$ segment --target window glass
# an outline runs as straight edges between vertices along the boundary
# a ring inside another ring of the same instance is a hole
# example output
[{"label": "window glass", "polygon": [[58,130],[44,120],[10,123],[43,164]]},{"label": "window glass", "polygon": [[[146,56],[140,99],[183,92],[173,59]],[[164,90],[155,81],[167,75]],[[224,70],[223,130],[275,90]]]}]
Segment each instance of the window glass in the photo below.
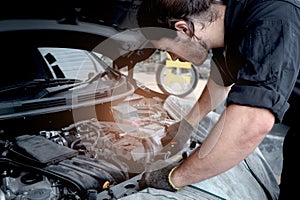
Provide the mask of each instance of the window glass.
[{"label": "window glass", "polygon": [[101,59],[108,65],[110,64],[108,58],[105,58],[100,54],[91,53],[87,51],[83,50],[76,49],[60,48],[39,48],[39,50],[46,61],[48,65],[50,70],[55,78],[71,78],[78,79],[84,81],[88,80],[96,74],[104,71],[106,67],[104,63],[99,63],[96,57]]}]

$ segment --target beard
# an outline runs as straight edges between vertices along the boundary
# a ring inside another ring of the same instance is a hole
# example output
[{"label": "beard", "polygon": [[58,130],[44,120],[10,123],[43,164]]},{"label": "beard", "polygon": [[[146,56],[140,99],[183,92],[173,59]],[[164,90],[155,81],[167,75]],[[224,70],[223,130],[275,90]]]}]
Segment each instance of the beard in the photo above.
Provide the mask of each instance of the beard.
[{"label": "beard", "polygon": [[197,37],[195,37],[188,39],[190,40],[189,42],[191,43],[186,43],[185,49],[191,49],[191,50],[188,56],[188,59],[193,65],[198,66],[202,65],[204,63],[208,56],[208,52],[209,52],[208,46],[205,41]]},{"label": "beard", "polygon": [[198,66],[202,65],[208,57],[208,50],[207,50],[203,48],[200,49],[193,54],[195,55],[191,55],[194,57],[192,64],[193,62],[193,65]]}]

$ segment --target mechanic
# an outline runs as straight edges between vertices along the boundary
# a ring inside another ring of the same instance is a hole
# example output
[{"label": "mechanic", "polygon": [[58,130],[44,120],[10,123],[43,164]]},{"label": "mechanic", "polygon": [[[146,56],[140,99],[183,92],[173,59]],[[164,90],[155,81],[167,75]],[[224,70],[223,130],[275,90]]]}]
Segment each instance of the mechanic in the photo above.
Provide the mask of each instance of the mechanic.
[{"label": "mechanic", "polygon": [[[291,199],[299,195],[296,186],[299,173],[295,162],[299,157],[299,150],[295,147],[299,142],[299,123],[297,124],[299,112],[300,82],[299,75],[300,59],[300,0],[227,0],[223,1],[203,0],[144,0],[140,6],[137,17],[139,26],[146,37],[155,48],[169,52],[173,60],[188,61],[198,66],[204,62],[210,51],[213,52],[211,73],[204,90],[190,113],[182,120],[181,124],[197,126],[201,119],[224,101],[226,106],[219,119],[207,137],[195,152],[178,164],[144,173],[140,182],[141,188],[150,187],[172,191],[176,191],[187,185],[196,183],[213,177],[230,169],[238,164],[256,149],[275,124],[284,122],[289,123],[290,129],[285,137],[283,151],[283,166],[280,187],[279,199]],[[153,27],[160,28],[152,32],[142,30],[147,27]],[[175,137],[174,131],[168,131],[168,136]],[[172,34],[166,34],[165,28],[172,30]]]}]

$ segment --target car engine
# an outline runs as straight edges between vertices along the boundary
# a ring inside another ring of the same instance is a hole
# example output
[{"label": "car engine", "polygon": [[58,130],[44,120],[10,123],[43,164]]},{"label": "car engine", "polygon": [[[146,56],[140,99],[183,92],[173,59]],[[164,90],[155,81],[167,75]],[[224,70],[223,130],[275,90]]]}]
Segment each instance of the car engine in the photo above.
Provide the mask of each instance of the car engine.
[{"label": "car engine", "polygon": [[[101,199],[98,194],[105,191],[109,195],[113,187],[137,177],[144,171],[148,163],[157,161],[182,158],[186,151],[182,146],[173,141],[172,145],[163,146],[161,139],[165,136],[167,127],[175,122],[162,107],[162,100],[153,98],[135,97],[123,102],[111,106],[115,121],[99,121],[95,119],[89,119],[73,123],[58,130],[41,130],[37,133],[24,133],[10,140],[1,140],[0,150],[1,154],[0,163],[1,182],[0,195],[0,200],[9,199],[25,199],[29,200],[50,199]],[[133,189],[137,186],[127,185],[128,189]],[[192,142],[188,139],[184,145],[190,148],[186,143]],[[110,194],[111,198],[116,195]]]}]

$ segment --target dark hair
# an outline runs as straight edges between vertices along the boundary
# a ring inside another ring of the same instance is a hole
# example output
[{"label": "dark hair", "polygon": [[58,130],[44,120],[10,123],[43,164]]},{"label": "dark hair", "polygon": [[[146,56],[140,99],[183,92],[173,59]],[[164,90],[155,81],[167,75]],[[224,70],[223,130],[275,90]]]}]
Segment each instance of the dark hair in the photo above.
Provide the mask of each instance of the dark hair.
[{"label": "dark hair", "polygon": [[193,32],[194,26],[190,19],[194,15],[203,16],[202,19],[203,20],[210,22],[214,21],[218,15],[214,12],[210,11],[210,7],[213,0],[143,0],[138,10],[137,17],[138,24],[140,28],[149,27],[156,27],[163,28],[174,29],[174,25],[176,21],[180,20],[184,20],[188,22],[190,26],[191,31]]}]

